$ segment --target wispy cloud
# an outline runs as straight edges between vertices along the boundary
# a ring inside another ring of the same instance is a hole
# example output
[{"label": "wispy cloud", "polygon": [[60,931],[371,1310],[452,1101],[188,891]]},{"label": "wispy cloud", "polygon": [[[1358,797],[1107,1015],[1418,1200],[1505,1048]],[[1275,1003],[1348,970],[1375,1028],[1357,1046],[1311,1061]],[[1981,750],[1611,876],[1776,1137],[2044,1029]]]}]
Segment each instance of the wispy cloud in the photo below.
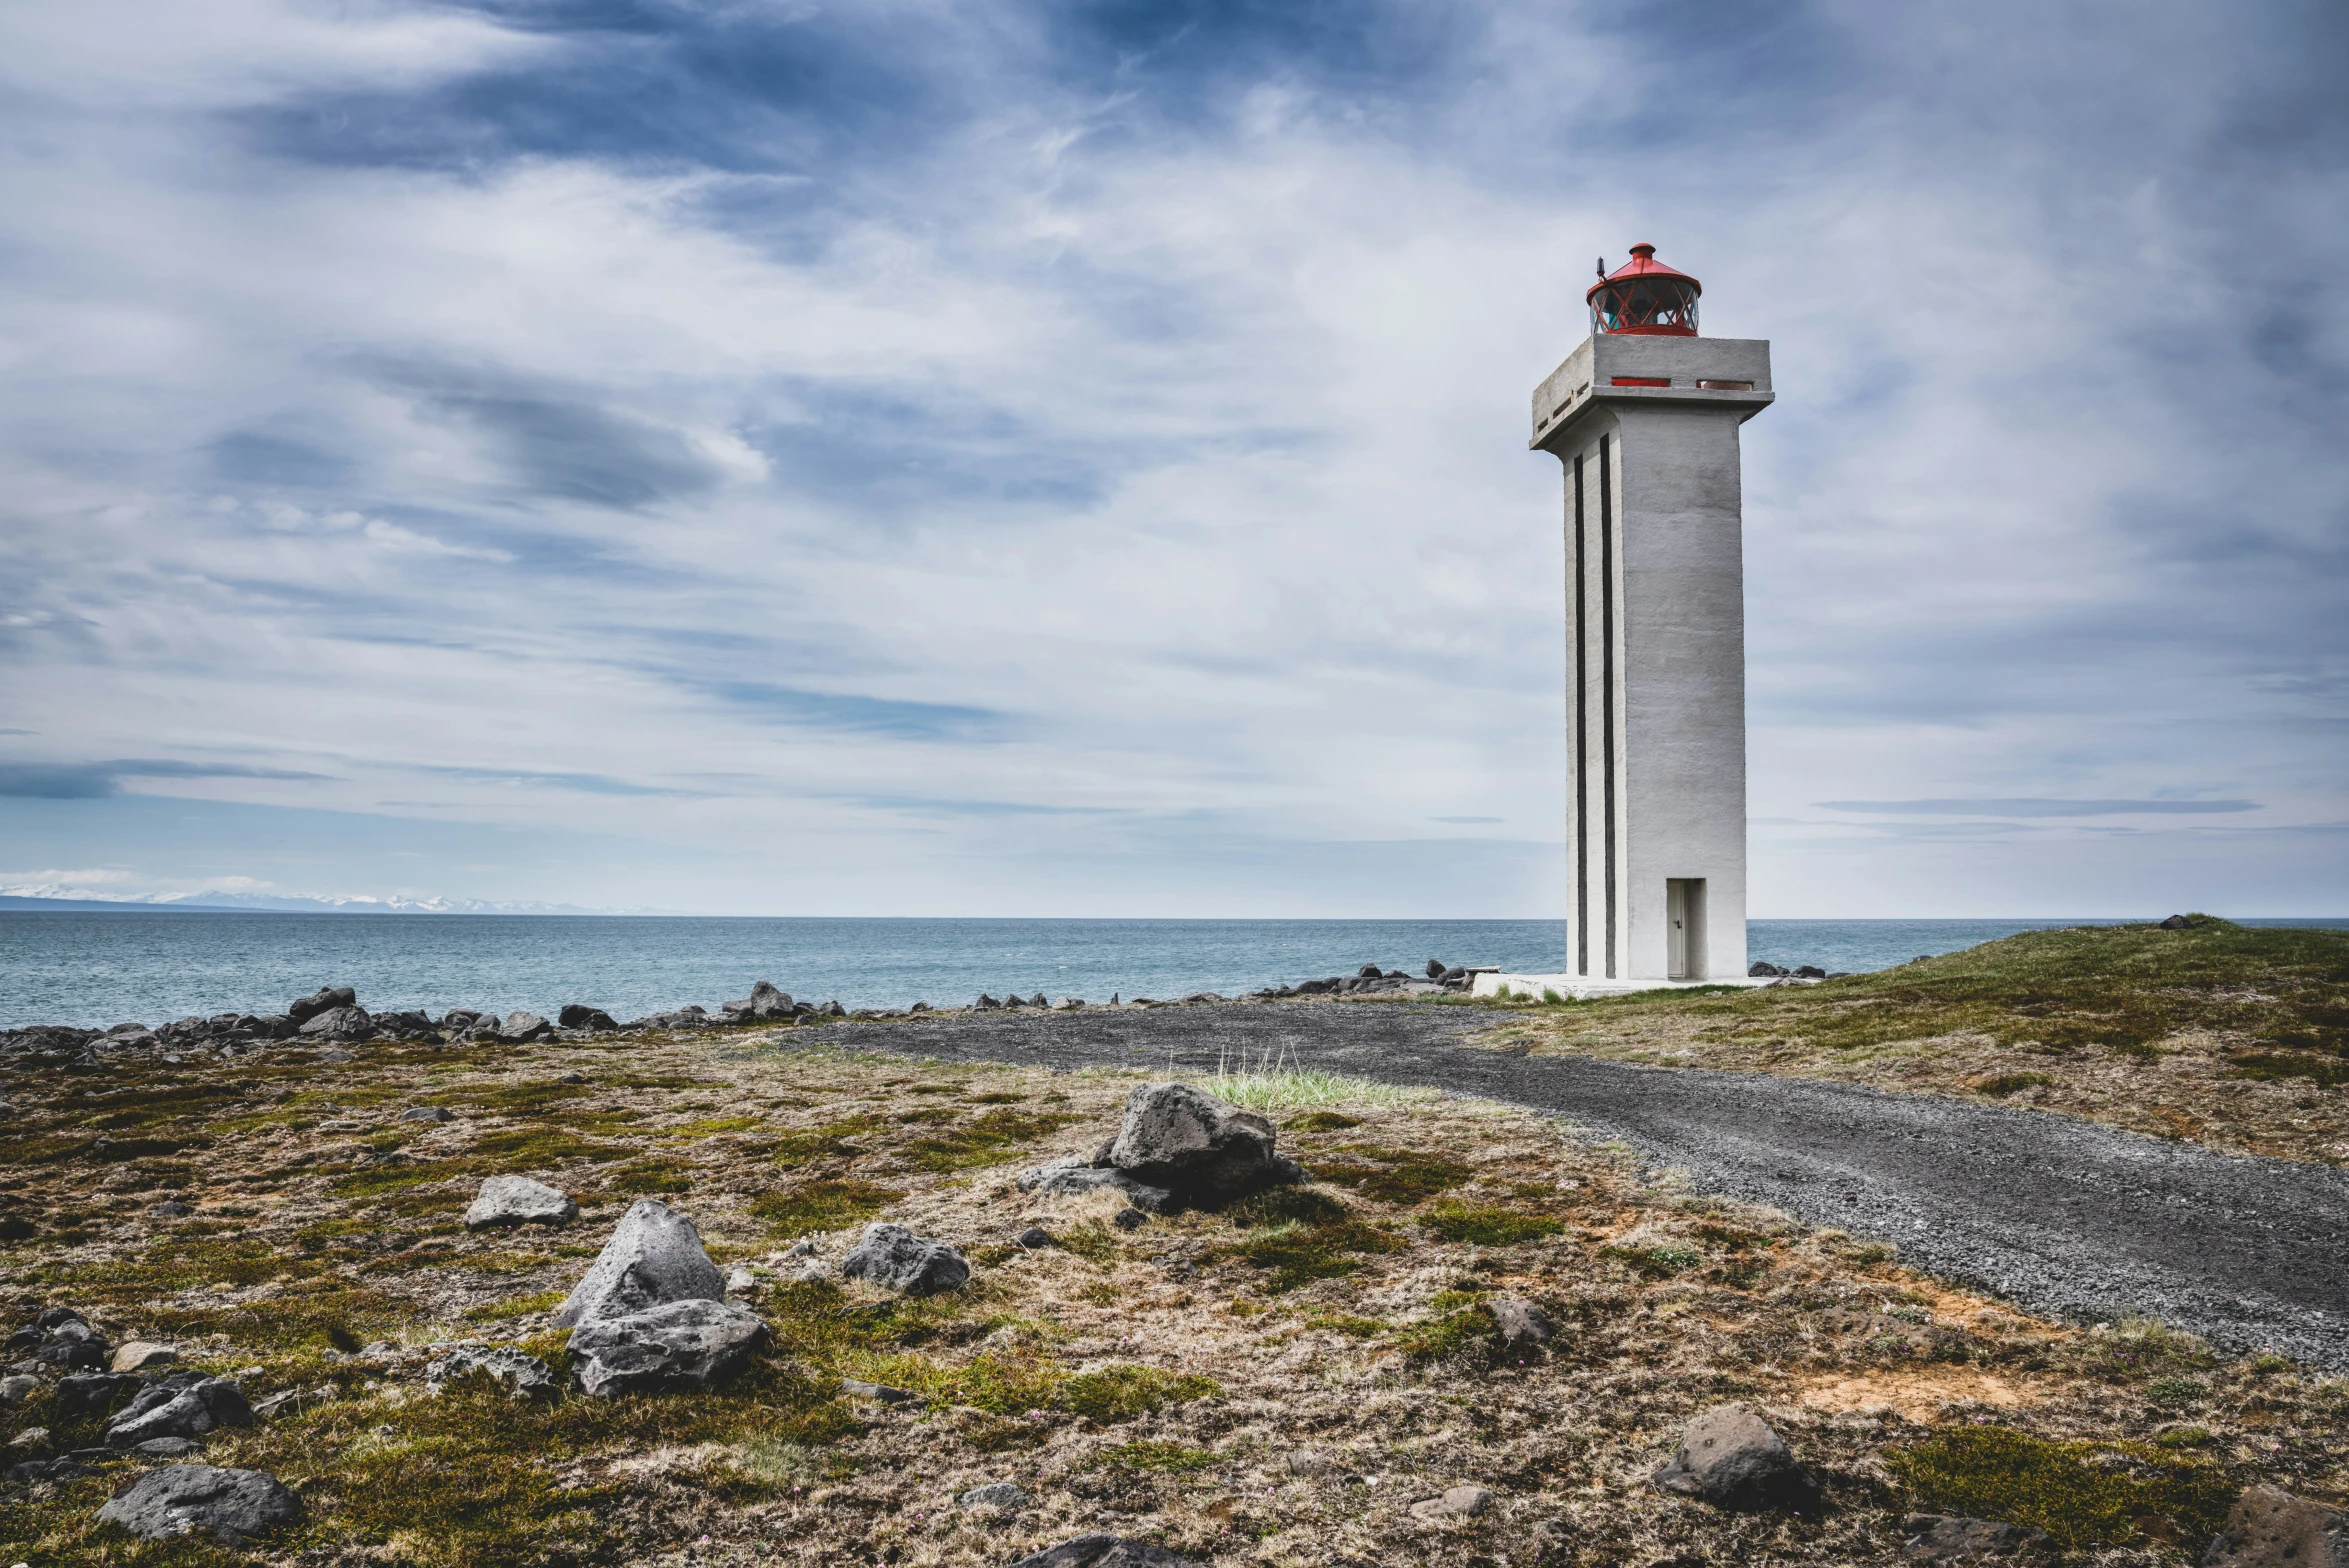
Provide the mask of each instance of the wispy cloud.
[{"label": "wispy cloud", "polygon": [[2180,799],[2109,800],[2043,798],[1987,798],[1892,801],[1840,801],[1819,803],[1824,810],[1891,815],[1946,815],[2014,818],[2081,817],[2124,815],[2199,815],[2240,813],[2260,809],[2258,803],[2246,800],[2202,800]]}]

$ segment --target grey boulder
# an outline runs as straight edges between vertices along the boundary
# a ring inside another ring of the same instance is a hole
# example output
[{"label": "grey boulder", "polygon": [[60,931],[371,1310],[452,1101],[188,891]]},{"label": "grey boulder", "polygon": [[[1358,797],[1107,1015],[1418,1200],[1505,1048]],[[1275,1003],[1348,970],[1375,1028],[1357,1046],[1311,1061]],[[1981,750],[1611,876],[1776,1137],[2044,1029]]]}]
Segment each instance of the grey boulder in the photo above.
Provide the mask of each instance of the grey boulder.
[{"label": "grey boulder", "polygon": [[2202,1560],[2203,1568],[2349,1568],[2349,1515],[2264,1484],[2245,1488],[2232,1507],[2224,1530],[2211,1544]]},{"label": "grey boulder", "polygon": [[428,1363],[425,1373],[428,1390],[437,1395],[452,1383],[471,1377],[483,1377],[505,1388],[516,1399],[551,1400],[559,1390],[552,1369],[541,1359],[510,1346],[467,1345],[454,1346],[447,1354]]},{"label": "grey boulder", "polygon": [[301,1036],[330,1041],[356,1041],[370,1038],[375,1032],[373,1020],[364,1010],[354,1006],[340,1006],[321,1011],[302,1023],[299,1030]]},{"label": "grey boulder", "polygon": [[189,1372],[162,1378],[143,1389],[109,1424],[104,1441],[118,1450],[160,1437],[197,1438],[218,1427],[253,1425],[254,1416],[238,1385],[233,1380]]},{"label": "grey boulder", "polygon": [[145,1380],[132,1373],[119,1374],[93,1371],[66,1375],[58,1380],[53,1393],[57,1413],[62,1417],[104,1413],[133,1398],[146,1386]]},{"label": "grey boulder", "polygon": [[1016,1561],[1009,1568],[1204,1568],[1201,1564],[1148,1542],[1120,1538],[1103,1533],[1091,1533],[1073,1538]]},{"label": "grey boulder", "polygon": [[604,1249],[552,1319],[556,1326],[569,1327],[605,1318],[619,1318],[678,1301],[722,1299],[726,1290],[723,1276],[706,1253],[693,1220],[654,1198],[639,1198],[621,1219]]},{"label": "grey boulder", "polygon": [[396,1120],[405,1123],[445,1123],[453,1120],[453,1114],[443,1106],[413,1106],[403,1111]]},{"label": "grey boulder", "polygon": [[1763,1417],[1745,1406],[1724,1405],[1700,1415],[1686,1427],[1674,1457],[1651,1477],[1654,1485],[1731,1510],[1800,1509],[1816,1505],[1818,1486]]},{"label": "grey boulder", "polygon": [[1183,1202],[1216,1203],[1269,1186],[1304,1179],[1302,1169],[1275,1152],[1275,1129],[1265,1117],[1229,1105],[1185,1084],[1158,1083],[1138,1086],[1129,1097],[1117,1136],[1108,1147],[1106,1164],[1147,1185],[1164,1188]]},{"label": "grey boulder", "polygon": [[964,1510],[989,1509],[1010,1512],[1026,1507],[1031,1500],[1029,1493],[1015,1483],[1004,1481],[985,1484],[971,1488],[957,1495],[955,1504]]},{"label": "grey boulder", "polygon": [[707,1386],[736,1372],[768,1334],[767,1326],[756,1313],[739,1303],[721,1300],[684,1300],[625,1316],[592,1320],[575,1329],[568,1343],[576,1378],[584,1392],[601,1397]]},{"label": "grey boulder", "polygon": [[565,1005],[558,1014],[557,1022],[561,1028],[594,1032],[613,1032],[621,1027],[606,1011],[575,1003]]},{"label": "grey boulder", "polygon": [[748,998],[722,1003],[722,1015],[729,1021],[762,1021],[794,1017],[795,1009],[793,998],[768,981],[758,981],[754,985]]},{"label": "grey boulder", "polygon": [[522,1043],[540,1040],[552,1034],[555,1026],[543,1017],[527,1011],[517,1011],[508,1015],[496,1031],[497,1038],[506,1042]]},{"label": "grey boulder", "polygon": [[299,1503],[288,1489],[265,1472],[189,1464],[167,1465],[147,1472],[97,1510],[97,1519],[116,1525],[144,1540],[161,1540],[203,1532],[229,1545],[296,1518]]},{"label": "grey boulder", "polygon": [[968,1262],[955,1248],[918,1236],[904,1226],[876,1222],[866,1227],[858,1243],[843,1259],[839,1270],[843,1276],[862,1279],[909,1296],[926,1296],[958,1288],[971,1277]]},{"label": "grey boulder", "polygon": [[288,1004],[284,1016],[297,1025],[303,1024],[320,1014],[336,1009],[356,1006],[356,991],[350,987],[321,987],[317,992]]},{"label": "grey boulder", "polygon": [[485,1181],[463,1219],[467,1230],[526,1224],[566,1224],[578,1216],[577,1203],[561,1191],[529,1178],[514,1176],[493,1176]]},{"label": "grey boulder", "polygon": [[1166,1188],[1149,1185],[1121,1171],[1104,1166],[1096,1166],[1077,1156],[1064,1156],[1022,1174],[1016,1181],[1020,1191],[1045,1195],[1078,1195],[1101,1190],[1118,1191],[1132,1206],[1161,1213],[1173,1204],[1173,1194]]}]

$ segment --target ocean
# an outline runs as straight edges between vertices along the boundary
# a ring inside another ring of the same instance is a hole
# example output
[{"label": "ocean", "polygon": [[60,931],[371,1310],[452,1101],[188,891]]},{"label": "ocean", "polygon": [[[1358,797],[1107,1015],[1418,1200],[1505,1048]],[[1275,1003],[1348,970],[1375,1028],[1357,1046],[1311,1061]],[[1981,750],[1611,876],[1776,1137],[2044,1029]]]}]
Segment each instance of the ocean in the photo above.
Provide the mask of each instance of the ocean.
[{"label": "ocean", "polygon": [[[1537,973],[1563,969],[1563,921],[997,920],[376,915],[91,911],[0,912],[0,1029],[47,1022],[96,1027],[233,1011],[272,1012],[326,984],[354,986],[368,1009],[473,1007],[551,1015],[569,1001],[599,1006],[622,1020],[694,1002],[714,1009],[767,979],[798,997],[859,1007],[965,1004],[982,992],[1106,999],[1245,990],[1354,971],[1368,963],[1420,973],[1429,959]],[[1966,920],[1750,921],[1752,957],[1837,970],[1872,970],[2032,930],[2119,920]],[[2349,920],[2276,920],[2248,924],[2349,926]]]}]

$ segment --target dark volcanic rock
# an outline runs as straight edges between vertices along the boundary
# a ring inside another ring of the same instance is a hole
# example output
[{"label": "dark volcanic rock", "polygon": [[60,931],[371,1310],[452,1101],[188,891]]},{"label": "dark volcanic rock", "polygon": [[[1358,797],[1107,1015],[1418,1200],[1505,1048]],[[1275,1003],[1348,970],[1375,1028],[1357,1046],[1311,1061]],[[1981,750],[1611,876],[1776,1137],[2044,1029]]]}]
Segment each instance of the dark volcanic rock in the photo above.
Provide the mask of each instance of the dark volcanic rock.
[{"label": "dark volcanic rock", "polygon": [[2182,930],[2189,929],[2192,923],[2183,915],[2172,915],[2159,923],[2161,929],[2170,930]]},{"label": "dark volcanic rock", "polygon": [[592,1320],[575,1329],[568,1343],[576,1377],[585,1393],[601,1397],[707,1386],[736,1372],[768,1334],[767,1326],[755,1312],[739,1303],[722,1300],[685,1300],[624,1316]]},{"label": "dark volcanic rock", "polygon": [[1538,1305],[1515,1296],[1502,1296],[1491,1300],[1486,1304],[1495,1319],[1499,1348],[1505,1352],[1534,1349],[1546,1344],[1553,1336],[1551,1321]]},{"label": "dark volcanic rock", "polygon": [[1275,1152],[1275,1130],[1266,1118],[1228,1105],[1186,1084],[1156,1083],[1137,1087],[1129,1097],[1118,1134],[1108,1149],[1107,1163],[1138,1181],[1166,1189],[1185,1203],[1214,1204],[1273,1185],[1303,1179],[1304,1171]]},{"label": "dark volcanic rock", "polygon": [[723,1299],[724,1277],[710,1259],[690,1218],[651,1198],[639,1198],[624,1215],[598,1258],[552,1319],[556,1326],[569,1327],[606,1318],[621,1317],[678,1301]]},{"label": "dark volcanic rock", "polygon": [[97,1511],[97,1517],[148,1541],[206,1532],[225,1544],[233,1544],[297,1517],[298,1504],[293,1494],[273,1477],[263,1472],[196,1465],[168,1465],[146,1472]]},{"label": "dark volcanic rock", "polygon": [[60,1418],[109,1412],[133,1398],[145,1385],[144,1380],[132,1373],[84,1372],[61,1377],[53,1388],[57,1414]]},{"label": "dark volcanic rock", "polygon": [[793,1017],[795,1012],[793,997],[763,979],[753,985],[749,998],[722,1003],[722,1012],[727,1021],[765,1021]]},{"label": "dark volcanic rock", "polygon": [[358,1041],[372,1037],[376,1031],[371,1016],[362,1009],[350,1005],[326,1009],[313,1015],[300,1025],[301,1036],[336,1041]]},{"label": "dark volcanic rock", "polygon": [[955,1248],[918,1236],[906,1227],[885,1223],[868,1224],[856,1246],[844,1257],[839,1270],[844,1276],[863,1279],[907,1295],[924,1296],[958,1288],[970,1278],[969,1264]]},{"label": "dark volcanic rock", "polygon": [[449,1384],[470,1376],[483,1376],[504,1387],[515,1398],[541,1400],[553,1398],[558,1391],[553,1371],[543,1360],[510,1346],[467,1345],[454,1346],[448,1353],[427,1364],[425,1374],[428,1390],[437,1395]]},{"label": "dark volcanic rock", "polygon": [[585,1030],[595,1032],[615,1032],[621,1027],[607,1012],[581,1004],[566,1004],[559,1012],[557,1022],[564,1029]]},{"label": "dark volcanic rock", "polygon": [[1758,960],[1749,965],[1748,978],[1771,978],[1784,976],[1787,972],[1784,968],[1763,960]]},{"label": "dark volcanic rock", "polygon": [[111,1422],[104,1437],[109,1446],[120,1450],[159,1437],[197,1438],[219,1426],[251,1426],[255,1416],[235,1381],[188,1371],[162,1378],[144,1388]]},{"label": "dark volcanic rock", "polygon": [[1172,1205],[1173,1195],[1168,1189],[1149,1185],[1113,1168],[1089,1163],[1083,1156],[1064,1156],[1023,1174],[1016,1180],[1020,1191],[1050,1195],[1073,1195],[1102,1189],[1116,1190],[1134,1206],[1154,1212],[1163,1212]]},{"label": "dark volcanic rock", "polygon": [[2224,1531],[2211,1543],[2202,1561],[2202,1568],[2349,1568],[2349,1515],[2267,1485],[2253,1485],[2240,1494],[2231,1511]]},{"label": "dark volcanic rock", "polygon": [[498,1038],[506,1042],[523,1043],[544,1039],[553,1032],[555,1026],[541,1016],[527,1011],[517,1011],[507,1016],[497,1031]]},{"label": "dark volcanic rock", "polygon": [[1748,1511],[1776,1508],[1806,1508],[1817,1503],[1818,1486],[1767,1422],[1747,1407],[1725,1404],[1701,1415],[1686,1428],[1674,1458],[1652,1476],[1653,1484],[1729,1509]]},{"label": "dark volcanic rock", "polygon": [[356,1006],[356,995],[353,987],[322,987],[319,991],[289,1003],[284,1015],[296,1025],[303,1024],[320,1014],[331,1010]]}]

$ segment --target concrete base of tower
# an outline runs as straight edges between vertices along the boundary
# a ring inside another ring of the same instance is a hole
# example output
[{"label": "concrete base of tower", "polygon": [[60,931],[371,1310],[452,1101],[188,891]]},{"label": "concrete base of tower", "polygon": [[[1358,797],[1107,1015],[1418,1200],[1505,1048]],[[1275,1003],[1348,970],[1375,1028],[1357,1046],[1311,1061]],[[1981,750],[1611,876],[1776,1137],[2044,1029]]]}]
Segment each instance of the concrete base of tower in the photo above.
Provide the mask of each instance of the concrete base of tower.
[{"label": "concrete base of tower", "polygon": [[1574,1000],[1704,986],[1731,986],[1755,989],[1773,983],[1769,978],[1728,977],[1697,980],[1654,978],[1600,979],[1569,974],[1533,975],[1488,972],[1475,974],[1472,995],[1481,998],[1496,998],[1506,995],[1539,1000],[1547,991]]}]

